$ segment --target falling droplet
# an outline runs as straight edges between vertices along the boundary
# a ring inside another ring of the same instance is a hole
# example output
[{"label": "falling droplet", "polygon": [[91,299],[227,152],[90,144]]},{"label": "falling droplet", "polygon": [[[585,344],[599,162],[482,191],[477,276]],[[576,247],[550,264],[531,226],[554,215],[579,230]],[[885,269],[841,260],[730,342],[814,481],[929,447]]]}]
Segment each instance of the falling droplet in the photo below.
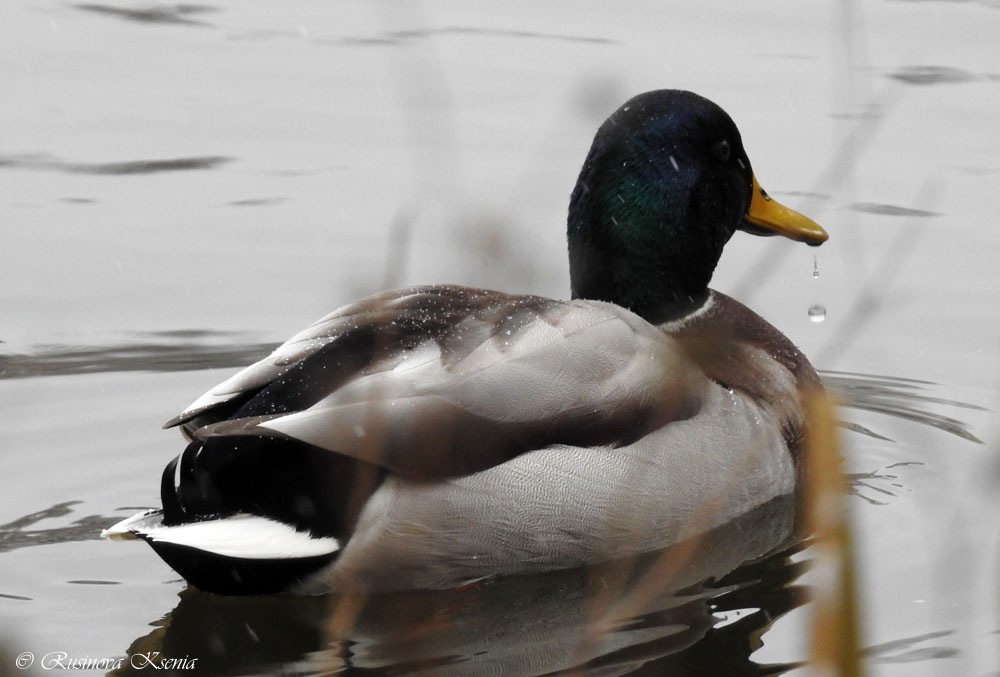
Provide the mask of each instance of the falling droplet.
[{"label": "falling droplet", "polygon": [[818,257],[814,256],[814,266],[812,276],[814,279],[819,277],[818,262],[817,258]]},{"label": "falling droplet", "polygon": [[818,304],[811,305],[808,310],[808,315],[811,322],[818,323],[823,322],[826,318],[827,311],[824,305]]}]

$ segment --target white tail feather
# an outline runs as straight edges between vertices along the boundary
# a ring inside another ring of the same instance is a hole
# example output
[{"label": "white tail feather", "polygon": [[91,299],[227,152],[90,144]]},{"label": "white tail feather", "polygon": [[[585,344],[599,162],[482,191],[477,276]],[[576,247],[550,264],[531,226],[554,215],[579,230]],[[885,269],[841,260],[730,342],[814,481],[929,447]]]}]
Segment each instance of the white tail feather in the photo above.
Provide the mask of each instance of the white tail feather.
[{"label": "white tail feather", "polygon": [[161,512],[147,511],[124,520],[103,531],[102,536],[113,539],[140,537],[153,542],[169,543],[189,547],[223,556],[245,559],[290,559],[328,555],[340,549],[340,541],[331,537],[317,538],[281,522],[250,514],[238,514],[223,518],[171,526],[163,526]]}]

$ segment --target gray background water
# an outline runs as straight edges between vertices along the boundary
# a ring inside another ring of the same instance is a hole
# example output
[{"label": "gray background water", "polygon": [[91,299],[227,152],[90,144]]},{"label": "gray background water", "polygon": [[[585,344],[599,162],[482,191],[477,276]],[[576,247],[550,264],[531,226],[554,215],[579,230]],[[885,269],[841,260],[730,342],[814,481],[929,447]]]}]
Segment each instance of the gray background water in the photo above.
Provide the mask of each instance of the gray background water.
[{"label": "gray background water", "polygon": [[[997,674],[998,658],[998,428],[995,416],[1000,389],[999,230],[1000,196],[1000,6],[995,1],[721,2],[422,2],[217,2],[207,6],[13,1],[0,8],[0,344],[8,379],[0,380],[0,523],[7,523],[0,553],[0,613],[6,673],[21,650],[115,657],[173,606],[183,585],[148,549],[95,541],[96,530],[135,507],[156,504],[159,470],[181,448],[178,436],[158,426],[231,369],[339,304],[388,285],[450,281],[564,297],[568,289],[563,225],[568,196],[597,124],[629,95],[660,87],[690,88],[720,103],[739,124],[758,178],[770,193],[825,225],[832,239],[819,250],[737,234],[727,250],[712,285],[745,301],[784,331],[822,368],[923,380],[917,395],[976,404],[980,410],[923,402],[975,432],[983,445],[899,416],[906,403],[891,406],[894,417],[848,410],[844,417],[894,441],[845,434],[850,470],[874,475],[851,501],[858,527],[866,646],[908,638],[905,649],[872,657],[874,674]],[[783,616],[768,630],[753,660],[763,663],[800,659],[808,605]],[[828,309],[824,323],[809,322],[806,310],[816,303]]]}]

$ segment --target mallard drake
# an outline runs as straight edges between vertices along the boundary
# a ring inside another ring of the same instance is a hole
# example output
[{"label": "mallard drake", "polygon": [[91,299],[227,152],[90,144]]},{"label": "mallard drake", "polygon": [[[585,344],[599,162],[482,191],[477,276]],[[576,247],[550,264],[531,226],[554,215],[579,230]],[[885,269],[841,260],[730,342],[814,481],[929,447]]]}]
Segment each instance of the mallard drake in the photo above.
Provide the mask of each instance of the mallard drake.
[{"label": "mallard drake", "polygon": [[558,300],[449,285],[414,287],[375,294],[331,313],[198,399],[164,427],[180,426],[191,442],[161,476],[162,509],[140,513],[104,531],[110,537],[141,537],[190,583],[205,590],[229,593],[452,587],[478,578],[571,567],[658,549],[701,533],[795,490],[804,426],[803,397],[820,382],[807,358],[778,330],[740,303],[707,287],[724,246],[736,230],[783,236],[817,246],[828,238],[821,226],[769,198],[756,181],[735,124],[719,106],[689,91],[659,90],[635,96],[610,116],[597,133],[570,200],[568,232],[572,300]]}]

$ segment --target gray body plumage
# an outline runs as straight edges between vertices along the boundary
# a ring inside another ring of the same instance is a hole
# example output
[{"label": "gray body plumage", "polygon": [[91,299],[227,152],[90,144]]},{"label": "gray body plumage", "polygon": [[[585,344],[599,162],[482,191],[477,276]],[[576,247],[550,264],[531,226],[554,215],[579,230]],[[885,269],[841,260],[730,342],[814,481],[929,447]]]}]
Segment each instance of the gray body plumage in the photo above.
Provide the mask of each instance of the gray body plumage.
[{"label": "gray body plumage", "polygon": [[[333,312],[197,400],[171,423],[185,423],[194,437],[257,435],[291,438],[383,468],[387,475],[365,502],[354,529],[334,561],[303,584],[306,589],[449,587],[479,577],[570,567],[659,549],[709,530],[795,489],[795,461],[784,431],[802,426],[796,374],[746,337],[775,330],[737,303],[717,293],[689,317],[658,327],[611,303],[580,300],[562,302],[441,286],[386,292]],[[212,422],[213,412],[288,375],[350,334],[367,329],[383,338],[368,361],[325,376],[331,386],[301,410]],[[728,384],[711,378],[714,363],[728,361],[734,349],[752,370],[744,374],[726,365]],[[736,337],[727,323],[740,308],[755,319]],[[439,320],[429,324],[412,315],[429,304]]]}]

